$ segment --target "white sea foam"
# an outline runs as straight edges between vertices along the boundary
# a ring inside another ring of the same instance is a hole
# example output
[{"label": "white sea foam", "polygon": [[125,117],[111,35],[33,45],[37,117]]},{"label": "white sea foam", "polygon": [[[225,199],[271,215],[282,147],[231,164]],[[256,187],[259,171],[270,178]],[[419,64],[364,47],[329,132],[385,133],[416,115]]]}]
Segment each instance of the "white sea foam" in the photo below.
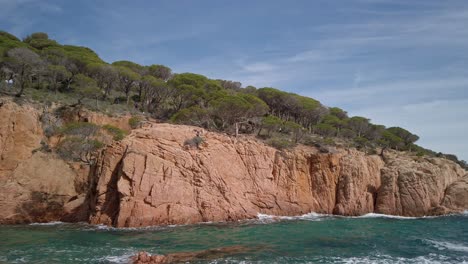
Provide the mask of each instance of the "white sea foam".
[{"label": "white sea foam", "polygon": [[326,219],[354,218],[382,218],[397,219],[404,220],[413,219],[434,218],[434,216],[412,217],[399,216],[395,215],[391,215],[372,213],[367,214],[360,216],[342,216],[338,215],[320,214],[313,212],[298,216],[282,216],[270,215],[258,213],[257,216],[258,220],[263,221],[287,220],[303,220],[320,221]]},{"label": "white sea foam", "polygon": [[434,246],[436,248],[440,250],[448,250],[462,252],[468,252],[468,245],[452,243],[450,242],[443,241],[425,240]]},{"label": "white sea foam", "polygon": [[427,216],[419,217],[410,217],[394,215],[390,215],[374,213],[370,213],[360,216],[355,217],[358,218],[384,218],[399,219],[403,220],[408,219],[414,219],[429,218],[433,218],[431,217],[425,217]]},{"label": "white sea foam", "polygon": [[65,224],[64,222],[58,221],[52,221],[54,222],[38,223],[32,223],[29,225],[38,226],[49,226],[58,225]]},{"label": "white sea foam", "polygon": [[117,264],[123,263],[121,264],[125,263],[125,264],[129,263],[131,258],[134,254],[123,254],[125,255],[115,256],[106,256],[99,259],[97,260],[101,262],[114,263],[119,263]]},{"label": "white sea foam", "polygon": [[313,212],[310,213],[298,216],[282,216],[270,215],[258,213],[257,215],[257,219],[262,222],[271,222],[281,220],[302,220],[315,221],[319,221],[327,217],[331,217],[330,215],[320,214]]},{"label": "white sea foam", "polygon": [[310,264],[315,263],[359,264],[425,264],[458,263],[468,263],[463,259],[457,260],[456,262],[452,261],[447,256],[435,254],[430,254],[426,256],[420,256],[412,258],[394,257],[387,255],[377,255],[358,257],[314,257],[311,259],[306,257],[303,259],[297,258],[291,259],[288,257],[282,257],[272,260],[251,261],[231,259],[226,263],[226,259],[220,260],[215,260],[208,263],[212,264],[227,263],[250,264],[282,263],[297,262],[302,262]]},{"label": "white sea foam", "polygon": [[375,264],[404,264],[409,263],[428,264],[451,263],[447,261],[447,257],[438,255],[432,254],[429,256],[421,256],[413,258],[393,257],[385,255],[374,256],[370,257],[361,257],[339,258],[335,258],[332,260],[326,262],[333,263],[356,264],[358,263],[361,264],[366,264],[370,263]]}]

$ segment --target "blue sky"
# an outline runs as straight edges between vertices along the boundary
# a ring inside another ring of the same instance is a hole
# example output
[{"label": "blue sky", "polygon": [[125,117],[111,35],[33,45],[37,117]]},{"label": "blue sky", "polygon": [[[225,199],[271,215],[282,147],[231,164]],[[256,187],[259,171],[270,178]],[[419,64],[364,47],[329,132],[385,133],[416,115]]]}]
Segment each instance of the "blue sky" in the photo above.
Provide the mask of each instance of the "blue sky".
[{"label": "blue sky", "polygon": [[89,46],[108,62],[125,59],[144,64],[165,64],[177,72],[195,72],[214,78],[231,79],[259,87],[271,86],[319,99],[324,105],[341,107],[351,114],[369,117],[376,123],[407,128],[421,137],[420,144],[434,150],[455,154],[468,161],[468,0],[375,0],[253,1],[202,0],[132,1],[76,1],[0,0],[0,28],[22,37],[35,31],[44,31],[61,43]]}]

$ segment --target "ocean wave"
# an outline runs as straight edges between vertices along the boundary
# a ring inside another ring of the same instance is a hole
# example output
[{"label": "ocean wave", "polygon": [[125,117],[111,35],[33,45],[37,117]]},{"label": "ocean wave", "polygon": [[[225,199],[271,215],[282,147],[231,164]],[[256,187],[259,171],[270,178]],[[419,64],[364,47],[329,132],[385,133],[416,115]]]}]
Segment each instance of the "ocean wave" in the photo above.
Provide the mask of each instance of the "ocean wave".
[{"label": "ocean wave", "polygon": [[414,219],[433,218],[435,217],[431,216],[415,217],[400,216],[396,215],[390,215],[374,213],[369,213],[361,216],[353,217],[354,218],[383,218],[398,219],[403,220]]},{"label": "ocean wave", "polygon": [[335,219],[355,219],[378,218],[382,218],[402,220],[428,219],[432,219],[436,218],[454,216],[468,216],[468,210],[461,213],[436,216],[429,216],[413,217],[407,216],[391,215],[375,213],[370,213],[359,216],[348,216],[325,214],[321,214],[313,212],[306,214],[298,216],[281,216],[271,215],[259,213],[257,215],[257,219],[263,221],[288,220],[307,220],[320,221],[326,219],[332,220]]},{"label": "ocean wave", "polygon": [[355,257],[330,257],[320,256],[311,258],[307,257],[299,258],[283,257],[267,260],[239,260],[234,258],[224,259],[220,259],[209,262],[211,264],[227,263],[250,264],[282,263],[323,263],[348,264],[417,264],[429,264],[467,263],[465,258],[452,259],[446,256],[431,253],[431,254],[424,256],[420,256],[412,258],[398,257],[386,255],[375,255]]},{"label": "ocean wave", "polygon": [[[384,218],[402,220],[427,219],[454,216],[468,216],[468,210],[462,211],[464,212],[438,216],[431,216],[413,217],[372,213],[365,214],[360,216],[345,216],[339,215],[323,214],[312,212],[303,215],[293,216],[281,216],[258,213],[256,218],[252,219],[239,220],[238,222],[251,223],[251,222],[264,223],[268,223],[283,220],[301,220],[314,221],[331,220],[351,218],[363,219],[368,218]],[[134,227],[114,227],[101,224],[90,224],[85,222],[73,223],[82,225],[82,230],[94,230],[117,231],[127,231],[150,230],[161,230],[186,226],[203,225],[208,225],[230,223],[224,221],[208,222],[203,222],[191,224],[186,224],[158,226]],[[41,223],[31,223],[30,226],[51,226],[69,224],[74,224],[58,221],[51,221],[53,222]]]},{"label": "ocean wave", "polygon": [[259,213],[257,215],[257,220],[265,222],[268,222],[280,220],[301,220],[316,221],[320,221],[324,218],[329,218],[334,216],[325,214],[320,214],[313,212],[302,215],[296,216],[283,216],[271,215]]},{"label": "ocean wave", "polygon": [[114,256],[113,255],[101,257],[102,258],[97,259],[97,261],[107,263],[125,264],[130,263],[131,257],[137,253],[128,253],[126,254]]},{"label": "ocean wave", "polygon": [[385,218],[392,219],[407,220],[418,219],[433,218],[437,216],[410,217],[394,215],[390,215],[374,213],[369,213],[364,215],[358,216],[345,216],[339,215],[321,214],[313,212],[298,216],[281,216],[271,215],[259,213],[257,215],[257,219],[261,221],[265,221],[288,220],[301,220],[320,221],[326,219],[353,219],[374,218]]},{"label": "ocean wave", "polygon": [[57,225],[66,224],[66,223],[59,221],[51,221],[53,222],[39,223],[32,223],[28,225],[37,226],[50,226]]},{"label": "ocean wave", "polygon": [[447,262],[448,258],[442,255],[431,254],[428,256],[421,256],[413,258],[395,257],[390,256],[386,255],[381,255],[365,257],[358,257],[340,258],[340,257],[329,259],[331,260],[324,260],[328,263],[330,263],[357,264],[355,263],[365,264],[369,263],[376,264],[401,264],[408,263],[429,264],[450,263],[452,262]]},{"label": "ocean wave", "polygon": [[182,225],[176,225],[156,226],[134,227],[115,227],[102,224],[91,224],[83,223],[81,229],[81,230],[86,231],[147,231],[151,231],[164,230],[172,228],[184,226]]},{"label": "ocean wave", "polygon": [[468,252],[468,246],[463,244],[458,244],[450,242],[443,241],[425,240],[428,242],[436,248],[440,250],[448,250],[462,252]]}]

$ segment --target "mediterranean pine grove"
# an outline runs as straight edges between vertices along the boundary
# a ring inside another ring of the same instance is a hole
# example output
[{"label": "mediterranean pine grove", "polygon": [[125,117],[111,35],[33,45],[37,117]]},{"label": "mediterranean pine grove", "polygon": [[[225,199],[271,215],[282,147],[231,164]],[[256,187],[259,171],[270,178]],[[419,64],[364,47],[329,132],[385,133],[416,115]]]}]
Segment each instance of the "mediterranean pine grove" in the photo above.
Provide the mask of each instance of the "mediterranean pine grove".
[{"label": "mediterranean pine grove", "polygon": [[[400,127],[387,127],[371,123],[368,118],[356,116],[349,117],[347,112],[337,107],[327,107],[314,99],[268,87],[258,88],[251,86],[243,87],[240,82],[226,80],[210,79],[202,75],[191,73],[173,73],[169,67],[157,64],[145,66],[129,61],[104,62],[94,51],[85,47],[62,45],[49,38],[48,34],[40,32],[34,33],[21,40],[15,36],[0,30],[0,92],[4,95],[26,98],[42,102],[55,102],[72,105],[81,105],[90,109],[107,113],[126,112],[144,114],[162,121],[199,126],[204,128],[234,134],[251,134],[278,148],[287,148],[299,143],[317,145],[339,145],[358,148],[371,153],[383,153],[386,148],[413,152],[417,155],[444,156],[466,167],[466,161],[459,161],[456,156],[434,152],[416,145],[418,136]],[[115,134],[115,140],[125,136],[114,128],[110,127],[105,129]]]}]

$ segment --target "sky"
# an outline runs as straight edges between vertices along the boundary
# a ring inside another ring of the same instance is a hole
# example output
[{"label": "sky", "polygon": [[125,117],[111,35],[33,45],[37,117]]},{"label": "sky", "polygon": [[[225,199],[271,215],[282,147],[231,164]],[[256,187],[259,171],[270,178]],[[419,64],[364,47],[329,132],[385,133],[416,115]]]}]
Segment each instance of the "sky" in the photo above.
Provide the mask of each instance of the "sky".
[{"label": "sky", "polygon": [[160,0],[156,1],[86,0],[75,1],[17,0],[0,0],[0,28],[21,37],[41,30],[60,43],[86,46],[96,51],[105,61],[130,60],[144,65],[163,64],[172,68],[174,72],[193,72],[216,78],[240,81],[244,86],[273,87],[318,99],[325,105],[343,107],[349,114],[369,117],[373,123],[403,127],[420,136],[419,145],[440,152],[456,154],[461,159],[468,160],[468,0],[297,0],[293,1],[265,0]]}]

